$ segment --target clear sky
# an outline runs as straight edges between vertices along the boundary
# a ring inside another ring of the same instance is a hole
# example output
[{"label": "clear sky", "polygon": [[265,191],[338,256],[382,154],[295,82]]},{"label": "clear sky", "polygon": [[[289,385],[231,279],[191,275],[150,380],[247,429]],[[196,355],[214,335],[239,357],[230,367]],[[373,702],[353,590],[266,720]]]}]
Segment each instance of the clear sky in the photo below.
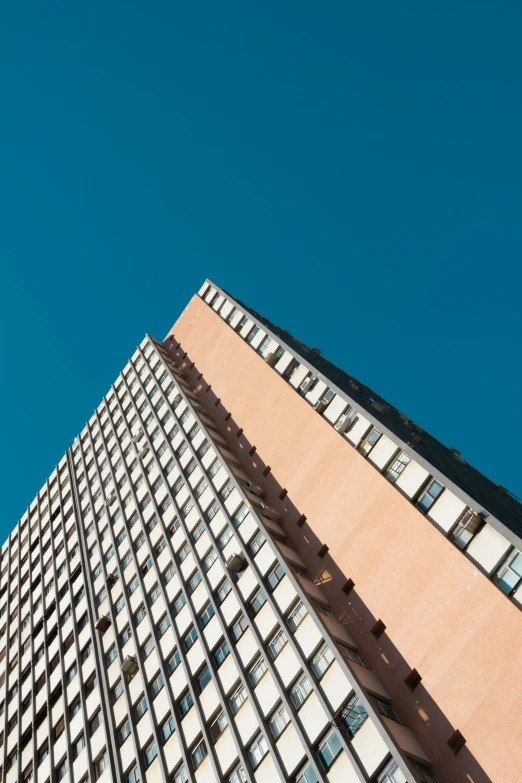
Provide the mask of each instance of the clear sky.
[{"label": "clear sky", "polygon": [[146,331],[161,338],[207,276],[365,382],[496,481],[522,496],[520,445],[522,437],[521,299],[522,65],[520,42],[522,5],[516,1],[418,3],[362,2],[126,2],[90,0],[30,2],[3,3],[0,18],[0,226],[3,448],[0,475],[2,541],[108,389]]}]

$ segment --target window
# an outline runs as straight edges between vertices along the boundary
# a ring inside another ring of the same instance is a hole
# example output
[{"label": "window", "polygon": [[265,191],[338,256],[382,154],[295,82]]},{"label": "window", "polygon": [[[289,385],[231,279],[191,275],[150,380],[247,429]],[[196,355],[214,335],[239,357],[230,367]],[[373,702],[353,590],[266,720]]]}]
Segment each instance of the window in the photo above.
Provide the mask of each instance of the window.
[{"label": "window", "polygon": [[223,501],[230,495],[234,488],[233,482],[229,479],[222,488],[219,493],[220,497]]},{"label": "window", "polygon": [[112,689],[111,692],[111,700],[114,705],[119,697],[123,694],[124,690],[124,686],[123,682],[120,678]]},{"label": "window", "polygon": [[269,725],[273,736],[276,738],[281,734],[288,723],[290,719],[285,706],[281,704],[279,706],[269,719]]},{"label": "window", "polygon": [[240,685],[236,690],[231,696],[229,700],[230,705],[233,715],[237,713],[240,707],[246,699],[247,697],[246,691],[243,685]]},{"label": "window", "polygon": [[342,749],[341,743],[335,731],[331,731],[319,746],[318,751],[318,755],[325,768],[328,769]]},{"label": "window", "polygon": [[259,328],[256,324],[250,331],[247,336],[246,339],[247,343],[251,343],[254,337],[258,332]]},{"label": "window", "polygon": [[420,496],[416,504],[418,509],[426,513],[443,490],[444,488],[442,484],[436,480],[434,478],[425,490]]},{"label": "window", "polygon": [[164,682],[163,677],[160,672],[154,679],[150,685],[150,687],[153,697],[157,696],[164,686]]},{"label": "window", "polygon": [[144,751],[144,762],[145,768],[149,767],[157,756],[158,752],[157,747],[155,741],[151,741]]},{"label": "window", "polygon": [[231,528],[227,525],[224,530],[221,534],[218,539],[218,546],[222,551],[233,536]]},{"label": "window", "polygon": [[89,722],[89,729],[91,738],[96,731],[100,727],[102,722],[101,715],[101,710],[98,710],[93,717]]},{"label": "window", "polygon": [[248,508],[244,503],[240,505],[240,506],[235,513],[233,519],[234,526],[237,528],[239,527],[247,515],[248,513]]},{"label": "window", "polygon": [[176,616],[186,604],[186,600],[185,596],[182,592],[176,600],[173,605],[174,616],[175,615]]},{"label": "window", "polygon": [[193,593],[201,581],[202,577],[200,572],[196,570],[196,573],[192,577],[187,584],[187,590],[189,594]]},{"label": "window", "polygon": [[192,530],[191,535],[193,542],[196,542],[201,536],[205,531],[205,527],[203,523],[199,522],[197,526]]},{"label": "window", "polygon": [[205,607],[200,613],[200,619],[201,627],[205,627],[210,621],[214,615],[214,610],[211,604],[209,602]]},{"label": "window", "polygon": [[202,692],[211,680],[211,675],[207,665],[197,676],[196,679],[198,689],[200,693]]},{"label": "window", "polygon": [[263,590],[259,589],[255,594],[249,603],[249,607],[253,616],[257,615],[266,601],[266,596]]},{"label": "window", "polygon": [[115,645],[112,645],[106,655],[106,666],[109,667],[114,660],[118,657],[117,649],[116,649]]},{"label": "window", "polygon": [[166,613],[165,615],[162,619],[158,625],[158,634],[160,639],[170,626],[170,618],[169,618]]},{"label": "window", "polygon": [[229,654],[230,650],[227,642],[223,642],[217,649],[214,653],[214,657],[217,667],[219,668]]},{"label": "window", "polygon": [[46,739],[42,746],[38,749],[37,758],[37,763],[39,767],[48,755],[48,742]]},{"label": "window", "polygon": [[198,449],[197,452],[199,458],[201,459],[208,450],[210,446],[208,440],[205,440]]},{"label": "window", "polygon": [[143,650],[144,658],[146,659],[151,653],[154,650],[155,646],[155,641],[153,636],[149,636],[144,645],[143,646]]},{"label": "window", "polygon": [[151,605],[155,603],[157,599],[161,596],[161,589],[160,587],[157,583],[153,588],[149,595],[149,598]]},{"label": "window", "polygon": [[275,659],[281,650],[287,642],[287,638],[282,629],[278,629],[269,641],[268,644],[268,648],[271,658]]},{"label": "window", "polygon": [[385,474],[386,478],[392,483],[395,483],[399,477],[411,460],[409,456],[407,456],[405,452],[401,452],[392,462],[388,468]]},{"label": "window", "polygon": [[203,739],[195,748],[191,753],[192,764],[194,769],[198,768],[206,756],[207,752],[206,746]]},{"label": "window", "polygon": [[257,352],[262,356],[270,343],[272,338],[271,337],[267,335],[262,341],[258,348],[257,347]]},{"label": "window", "polygon": [[354,695],[350,699],[337,718],[352,737],[362,725],[368,716],[367,711],[360,701],[358,697]]},{"label": "window", "polygon": [[259,735],[251,744],[248,749],[248,755],[253,769],[257,768],[266,754],[268,753],[268,746],[266,740],[263,736]]},{"label": "window", "polygon": [[266,539],[263,533],[259,530],[254,537],[249,545],[249,549],[252,556],[255,556],[262,546],[265,543]]},{"label": "window", "polygon": [[312,686],[308,677],[306,674],[301,674],[290,690],[290,697],[297,711],[302,705],[312,690]]},{"label": "window", "polygon": [[240,616],[237,620],[232,626],[231,630],[234,637],[236,641],[241,637],[248,627],[248,623],[244,615],[240,615]]},{"label": "window", "polygon": [[303,604],[300,600],[295,607],[291,610],[287,618],[288,625],[292,631],[295,631],[302,621],[306,615],[307,611]]},{"label": "window", "polygon": [[382,436],[382,433],[375,428],[372,429],[365,439],[358,447],[358,451],[364,455],[364,456],[368,456],[371,451],[377,443]]},{"label": "window", "polygon": [[198,637],[196,630],[193,626],[188,632],[183,639],[183,644],[185,651],[188,651],[194,644]]},{"label": "window", "polygon": [[216,516],[219,510],[219,505],[216,499],[211,504],[206,511],[204,515],[205,519],[209,522]]},{"label": "window", "polygon": [[230,582],[226,579],[218,588],[216,594],[219,605],[222,603],[231,591],[232,588]]},{"label": "window", "polygon": [[174,564],[170,565],[168,569],[164,572],[163,577],[165,584],[168,584],[175,574],[177,572],[176,571]]},{"label": "window", "polygon": [[317,777],[313,769],[311,764],[307,764],[305,767],[300,770],[295,779],[295,783],[318,783]]},{"label": "window", "polygon": [[468,510],[456,526],[450,536],[451,540],[461,549],[465,548],[474,536],[480,529],[484,523],[481,518],[470,510]]},{"label": "window", "polygon": [[341,649],[341,651],[345,659],[353,661],[366,668],[366,665],[360,656],[352,649],[338,643],[338,645]]},{"label": "window", "polygon": [[135,706],[134,709],[135,718],[136,722],[140,720],[142,716],[146,713],[148,709],[148,705],[147,700],[144,694],[138,701]]},{"label": "window", "polygon": [[109,766],[109,762],[108,755],[106,751],[104,751],[101,757],[96,761],[95,766],[96,776],[97,780]]},{"label": "window", "polygon": [[146,616],[146,611],[144,605],[143,605],[138,608],[138,609],[135,616],[136,621],[136,625],[139,625],[141,622]]},{"label": "window", "polygon": [[122,725],[119,728],[117,733],[119,746],[123,745],[123,744],[127,738],[131,733],[131,727],[130,720],[126,719]]},{"label": "window", "polygon": [[131,632],[130,627],[128,624],[121,633],[120,636],[120,643],[122,647],[130,640],[132,636]]},{"label": "window", "polygon": [[179,702],[179,712],[182,717],[186,715],[193,705],[193,699],[191,694],[187,693]]},{"label": "window", "polygon": [[174,718],[170,715],[164,722],[161,726],[160,730],[162,735],[163,743],[165,743],[174,732],[176,728]]},{"label": "window", "polygon": [[379,776],[377,779],[377,783],[401,783],[402,780],[404,780],[404,775],[399,769],[395,762],[391,762],[386,768]]},{"label": "window", "polygon": [[325,642],[311,660],[311,666],[317,678],[320,679],[334,660],[334,656],[330,647]]},{"label": "window", "polygon": [[140,582],[138,576],[135,576],[128,586],[129,594],[132,595],[139,586]]},{"label": "window", "polygon": [[265,661],[263,657],[259,656],[255,662],[250,668],[248,672],[248,676],[250,683],[254,688],[267,670],[267,666]]},{"label": "window", "polygon": [[172,674],[176,668],[177,668],[181,661],[181,657],[179,651],[176,649],[171,656],[167,664],[169,674]]},{"label": "window", "polygon": [[[125,777],[125,783],[140,783],[141,779],[138,766],[136,764],[131,770]],[[87,778],[85,783],[88,783]]]},{"label": "window", "polygon": [[216,458],[210,467],[208,473],[209,477],[213,478],[221,467],[222,465],[221,461],[220,460]]},{"label": "window", "polygon": [[85,690],[87,698],[91,694],[98,685],[98,681],[97,677],[94,672],[89,678],[85,684]]},{"label": "window", "polygon": [[72,751],[73,759],[76,760],[85,746],[86,745],[85,736],[82,732],[78,738],[73,742]]},{"label": "window", "polygon": [[79,696],[77,696],[73,701],[69,707],[69,716],[71,720],[80,710],[81,708],[81,702]]},{"label": "window", "polygon": [[210,726],[210,731],[212,739],[216,742],[219,737],[223,732],[228,725],[228,721],[224,711],[221,711],[217,717]]},{"label": "window", "polygon": [[378,700],[376,700],[376,704],[379,712],[383,715],[395,721],[401,723],[395,711],[389,703]]},{"label": "window", "polygon": [[185,543],[183,547],[178,551],[177,557],[179,562],[182,563],[190,553],[190,548],[188,543]]},{"label": "window", "polygon": [[272,592],[286,574],[283,567],[279,562],[268,574],[266,578],[270,589]]},{"label": "window", "polygon": [[189,779],[188,773],[185,766],[183,766],[174,773],[173,783],[188,783]]},{"label": "window", "polygon": [[497,571],[494,577],[495,582],[506,594],[510,594],[517,586],[522,578],[522,554],[518,549],[514,549],[509,554]]},{"label": "window", "polygon": [[202,565],[203,565],[203,569],[206,573],[208,571],[217,558],[217,553],[213,548],[205,558]]}]

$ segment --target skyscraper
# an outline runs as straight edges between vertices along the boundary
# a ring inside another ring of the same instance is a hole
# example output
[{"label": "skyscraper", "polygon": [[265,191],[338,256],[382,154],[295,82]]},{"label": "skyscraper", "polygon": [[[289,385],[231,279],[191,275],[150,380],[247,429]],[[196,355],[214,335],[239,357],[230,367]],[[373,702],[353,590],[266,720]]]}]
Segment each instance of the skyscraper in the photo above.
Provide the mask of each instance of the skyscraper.
[{"label": "skyscraper", "polygon": [[146,336],[78,438],[67,451],[2,548],[0,595],[0,644],[2,781],[24,781],[227,782],[433,783],[518,781],[522,775],[521,732],[521,504],[369,389],[207,280],[162,342]]}]

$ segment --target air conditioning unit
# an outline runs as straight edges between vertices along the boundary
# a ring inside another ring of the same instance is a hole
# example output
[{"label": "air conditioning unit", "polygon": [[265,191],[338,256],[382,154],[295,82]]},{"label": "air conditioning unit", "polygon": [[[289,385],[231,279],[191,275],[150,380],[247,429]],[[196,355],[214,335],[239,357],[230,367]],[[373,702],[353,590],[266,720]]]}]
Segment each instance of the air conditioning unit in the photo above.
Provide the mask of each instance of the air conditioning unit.
[{"label": "air conditioning unit", "polygon": [[132,438],[133,443],[136,443],[143,435],[143,430],[141,427],[137,432]]},{"label": "air conditioning unit", "polygon": [[315,383],[317,379],[317,377],[313,375],[312,376],[305,378],[305,379],[301,384],[299,388],[302,393],[305,394],[312,388]]},{"label": "air conditioning unit", "polygon": [[130,679],[138,672],[139,668],[137,661],[135,656],[127,655],[122,663],[121,670],[126,678]]},{"label": "air conditioning unit", "polygon": [[109,628],[111,624],[111,620],[109,615],[101,615],[98,619],[95,625],[96,630],[100,631],[103,634]]},{"label": "air conditioning unit", "polygon": [[278,360],[276,353],[272,352],[268,354],[267,354],[264,360],[270,367],[274,367],[277,364]]},{"label": "air conditioning unit", "polygon": [[144,459],[144,458],[149,451],[150,451],[149,446],[145,446],[143,449],[138,452],[138,455],[137,455],[140,460]]},{"label": "air conditioning unit", "polygon": [[106,499],[104,505],[105,507],[109,507],[117,498],[116,493],[117,492],[113,491],[110,496]]},{"label": "air conditioning unit", "polygon": [[318,413],[322,414],[326,409],[333,398],[335,396],[333,391],[329,390],[315,403],[314,408]]},{"label": "air conditioning unit", "polygon": [[245,482],[245,488],[250,492],[255,495],[262,496],[263,492],[261,488],[260,487],[249,480]]},{"label": "air conditioning unit", "polygon": [[238,573],[242,571],[246,566],[246,561],[242,555],[238,554],[233,554],[227,558],[226,563],[226,567],[228,571],[234,573]]},{"label": "air conditioning unit", "polygon": [[342,414],[334,426],[335,430],[343,434],[348,432],[353,426],[357,420],[357,416],[353,416],[353,417],[349,414]]},{"label": "air conditioning unit", "polygon": [[108,587],[112,587],[116,582],[118,577],[114,574],[108,574],[107,578],[106,578],[105,582]]},{"label": "air conditioning unit", "polygon": [[269,507],[264,503],[261,503],[256,506],[256,510],[263,516],[273,521],[276,521],[278,517],[278,514],[273,508]]},{"label": "air conditioning unit", "polygon": [[187,379],[187,374],[186,372],[182,372],[176,369],[173,369],[173,373],[178,377],[184,380]]}]

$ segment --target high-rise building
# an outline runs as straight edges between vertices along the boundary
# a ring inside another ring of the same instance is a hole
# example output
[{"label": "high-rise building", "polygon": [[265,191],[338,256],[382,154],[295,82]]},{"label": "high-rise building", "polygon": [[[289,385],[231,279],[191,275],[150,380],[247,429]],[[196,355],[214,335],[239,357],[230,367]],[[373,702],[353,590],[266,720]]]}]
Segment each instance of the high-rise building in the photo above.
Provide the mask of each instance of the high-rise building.
[{"label": "high-rise building", "polygon": [[207,280],[162,342],[146,336],[78,438],[67,451],[2,548],[0,594],[0,738],[1,781],[165,783],[274,783],[405,783],[518,783],[522,777],[522,622],[522,514],[517,500],[474,470],[455,449],[447,449],[368,388]]}]

